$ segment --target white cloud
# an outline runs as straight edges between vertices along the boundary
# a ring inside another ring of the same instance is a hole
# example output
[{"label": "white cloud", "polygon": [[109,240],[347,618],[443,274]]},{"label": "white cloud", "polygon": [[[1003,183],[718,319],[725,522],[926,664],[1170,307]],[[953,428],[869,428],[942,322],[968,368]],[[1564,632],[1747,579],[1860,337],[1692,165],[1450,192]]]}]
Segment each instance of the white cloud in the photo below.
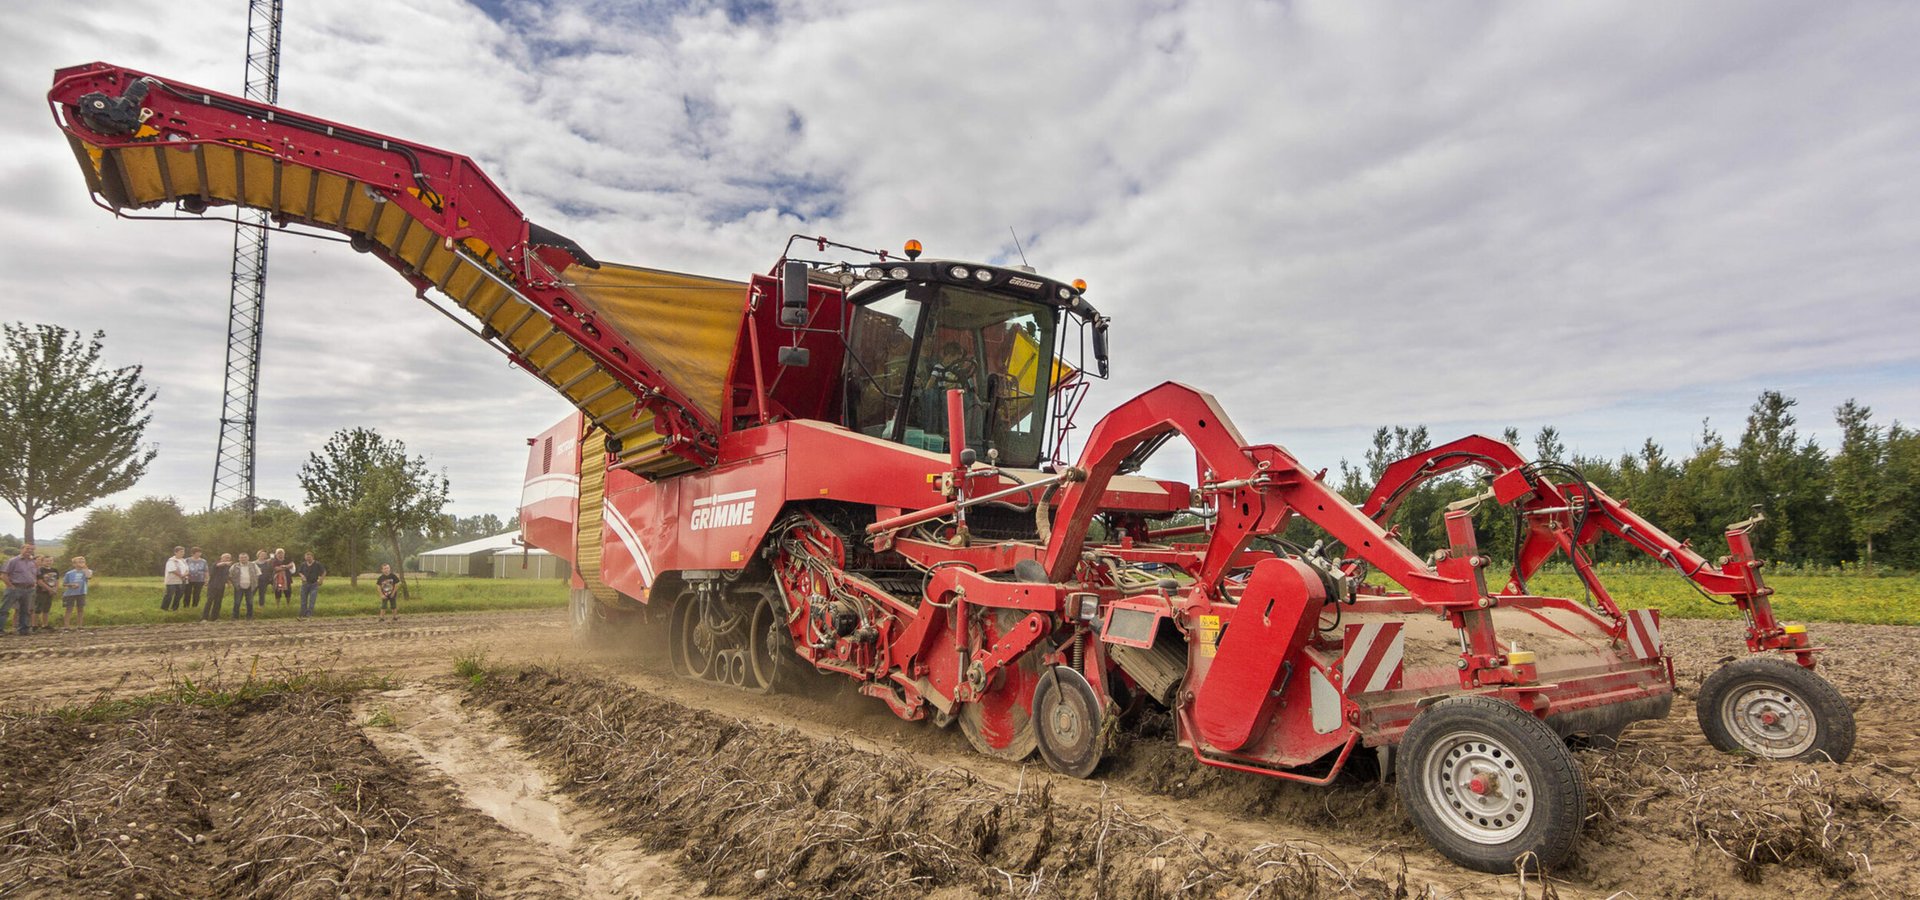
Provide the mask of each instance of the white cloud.
[{"label": "white cloud", "polygon": [[[785,3],[769,6],[488,3],[497,15],[452,0],[288,5],[282,101],[297,109],[472,154],[532,216],[613,260],[738,277],[767,266],[794,230],[875,247],[918,236],[934,255],[1009,259],[1013,226],[1042,270],[1091,281],[1093,298],[1115,318],[1116,377],[1089,406],[1095,412],[1162,379],[1211,388],[1251,437],[1285,443],[1315,465],[1356,453],[1373,424],[1431,422],[1437,434],[1556,422],[1574,447],[1604,454],[1653,437],[1683,448],[1706,415],[1731,430],[1763,387],[1802,397],[1805,425],[1825,427],[1827,407],[1855,393],[1886,417],[1920,418],[1917,220],[1920,9],[1889,5],[1347,4]],[[205,497],[215,431],[229,233],[223,226],[119,223],[90,206],[42,100],[52,67],[99,58],[218,88],[237,88],[244,14],[230,3],[28,2],[0,10],[0,110],[15,127],[0,137],[0,258],[11,277],[0,315],[106,329],[115,362],[141,362],[161,392],[158,468],[135,492]],[[517,496],[522,438],[560,417],[566,406],[424,307],[382,266],[331,243],[274,242],[262,415],[262,493],[297,500],[293,472],[332,429],[371,424],[449,468],[461,512],[507,511]]]}]

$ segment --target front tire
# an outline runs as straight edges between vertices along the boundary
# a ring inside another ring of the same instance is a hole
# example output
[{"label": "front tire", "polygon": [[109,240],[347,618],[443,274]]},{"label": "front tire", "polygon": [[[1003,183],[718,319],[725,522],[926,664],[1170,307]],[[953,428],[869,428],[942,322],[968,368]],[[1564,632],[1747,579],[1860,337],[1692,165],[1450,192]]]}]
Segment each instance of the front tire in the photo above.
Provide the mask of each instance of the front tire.
[{"label": "front tire", "polygon": [[1717,670],[1704,681],[1695,704],[1698,721],[1709,742],[1720,751],[1745,753],[1768,760],[1846,762],[1855,742],[1855,723],[1851,709],[1834,685],[1807,668],[1784,658],[1755,656],[1740,659]]},{"label": "front tire", "polygon": [[1574,757],[1560,737],[1537,717],[1511,703],[1484,696],[1463,696],[1441,700],[1414,718],[1401,743],[1398,792],[1412,820],[1436,850],[1462,866],[1495,874],[1552,869],[1572,852],[1585,814],[1585,786]]},{"label": "front tire", "polygon": [[616,643],[616,627],[608,612],[587,589],[574,589],[570,591],[569,608],[569,618],[573,637],[577,645],[596,649],[608,649]]}]

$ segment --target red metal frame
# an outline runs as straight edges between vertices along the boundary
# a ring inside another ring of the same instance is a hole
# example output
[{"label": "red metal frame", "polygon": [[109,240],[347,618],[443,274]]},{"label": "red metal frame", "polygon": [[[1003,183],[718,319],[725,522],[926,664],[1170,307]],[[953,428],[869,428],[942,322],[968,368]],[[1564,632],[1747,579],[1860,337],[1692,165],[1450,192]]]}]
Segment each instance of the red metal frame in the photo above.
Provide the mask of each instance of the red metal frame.
[{"label": "red metal frame", "polygon": [[[1430,480],[1472,466],[1492,474],[1494,499],[1528,515],[1528,527],[1504,593],[1520,593],[1523,584],[1557,551],[1565,554],[1600,606],[1613,621],[1616,634],[1624,634],[1624,615],[1592,569],[1590,558],[1583,550],[1607,532],[1677,571],[1707,593],[1727,597],[1745,616],[1749,651],[1790,654],[1802,667],[1814,668],[1817,651],[1803,627],[1788,628],[1775,617],[1770,600],[1773,592],[1760,575],[1765,563],[1754,553],[1750,530],[1765,519],[1761,515],[1730,525],[1725,533],[1731,553],[1717,566],[1598,488],[1575,483],[1557,483],[1529,471],[1527,461],[1508,443],[1476,434],[1391,463],[1361,508],[1374,521],[1383,523],[1411,490]],[[1576,510],[1586,510],[1585,527],[1575,530]]]},{"label": "red metal frame", "polygon": [[[594,264],[564,249],[530,243],[530,221],[468,157],[190,85],[162,80],[138,71],[100,62],[57,70],[49,100],[56,123],[69,134],[98,148],[217,145],[349,178],[412,215],[449,245],[475,240],[489,250],[488,266],[546,314],[552,324],[626,385],[655,416],[670,451],[696,462],[711,462],[722,423],[714,421],[647,362],[645,356],[610,328],[600,327],[593,305],[568,289],[558,274],[575,262]],[[145,78],[152,86],[143,101],[146,127],[130,134],[102,134],[91,129],[71,110],[83,95],[98,92],[115,98]],[[376,245],[369,249],[423,293],[433,285],[409,266]],[[324,224],[290,217],[274,208],[278,220],[325,228]],[[123,210],[104,197],[95,201],[119,215]]]}]

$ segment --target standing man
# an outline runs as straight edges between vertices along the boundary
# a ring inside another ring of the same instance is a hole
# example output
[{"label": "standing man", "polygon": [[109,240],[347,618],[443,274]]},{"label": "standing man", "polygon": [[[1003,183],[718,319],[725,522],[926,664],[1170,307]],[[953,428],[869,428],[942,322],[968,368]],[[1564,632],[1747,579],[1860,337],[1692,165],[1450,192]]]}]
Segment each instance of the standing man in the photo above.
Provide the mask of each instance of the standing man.
[{"label": "standing man", "polygon": [[173,554],[166,561],[164,578],[165,592],[163,596],[162,609],[168,611],[179,609],[186,592],[188,570],[186,564],[186,547],[176,546],[173,550]]},{"label": "standing man", "polygon": [[187,560],[188,580],[187,598],[190,606],[197,608],[201,605],[203,591],[207,583],[209,565],[200,547],[193,547]]},{"label": "standing man", "polygon": [[64,616],[64,625],[66,629],[84,628],[84,614],[90,579],[93,575],[84,556],[77,556],[72,559],[72,568],[67,571],[63,577],[64,592],[63,596]]},{"label": "standing man", "polygon": [[377,581],[381,604],[378,615],[383,618],[390,611],[397,616],[397,599],[399,576],[392,571],[391,564],[382,563]]},{"label": "standing man", "polygon": [[252,620],[254,613],[254,599],[256,587],[262,582],[259,568],[252,562],[249,554],[243,552],[236,563],[229,570],[228,579],[234,591],[234,602],[232,618],[239,619],[242,601],[246,606],[246,617]]},{"label": "standing man", "polygon": [[223,609],[225,594],[232,565],[232,554],[224,553],[208,568],[206,604],[201,617],[203,621],[217,621]]},{"label": "standing man", "polygon": [[300,607],[299,617],[308,618],[314,614],[319,589],[326,573],[326,568],[315,560],[313,552],[305,552],[302,563],[296,569],[301,580]]},{"label": "standing man", "polygon": [[50,631],[50,613],[54,597],[59,590],[60,571],[53,565],[52,556],[42,553],[36,558],[37,570],[37,581],[35,596],[34,616],[32,626],[35,631]]},{"label": "standing man", "polygon": [[38,568],[35,558],[35,545],[24,544],[17,555],[9,559],[0,573],[5,581],[4,609],[0,609],[0,633],[4,633],[5,616],[9,611],[16,616],[17,632],[22,635],[29,634],[32,604],[38,579]]}]

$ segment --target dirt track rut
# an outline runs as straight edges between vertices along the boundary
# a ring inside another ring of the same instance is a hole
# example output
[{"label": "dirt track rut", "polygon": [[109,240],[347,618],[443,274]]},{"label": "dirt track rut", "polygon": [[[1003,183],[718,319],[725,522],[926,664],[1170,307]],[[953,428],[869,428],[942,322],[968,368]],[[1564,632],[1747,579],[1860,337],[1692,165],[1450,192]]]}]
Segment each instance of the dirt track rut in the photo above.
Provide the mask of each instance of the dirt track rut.
[{"label": "dirt track rut", "polygon": [[[1362,784],[1315,790],[1199,767],[1164,739],[1139,739],[1094,782],[1054,778],[1041,767],[1005,764],[973,755],[956,734],[894,719],[882,706],[824,680],[811,695],[770,699],[679,681],[632,657],[584,659],[571,645],[561,612],[420,615],[391,622],[357,619],[138,626],[0,640],[0,702],[52,704],[76,702],[108,687],[123,695],[164,687],[169,678],[242,676],[251,670],[365,669],[409,682],[448,674],[456,655],[482,652],[495,665],[581,666],[644,692],[739,720],[876,753],[905,754],[925,769],[963,771],[998,790],[1021,792],[1041,783],[1066,803],[1123,803],[1131,815],[1204,846],[1238,849],[1282,842],[1328,860],[1328,868],[1389,876],[1403,870],[1416,896],[1423,885],[1437,896],[1517,896],[1518,883],[1462,871],[1425,849],[1387,788]],[[1920,891],[1915,773],[1920,754],[1913,745],[1911,660],[1920,656],[1920,629],[1821,625],[1815,633],[1830,648],[1825,670],[1855,705],[1860,722],[1859,750],[1848,765],[1798,768],[1731,766],[1708,750],[1683,697],[1670,720],[1635,727],[1621,755],[1588,763],[1598,802],[1584,847],[1559,888],[1560,896],[1786,896],[1799,895],[1911,896]],[[1670,622],[1666,630],[1685,692],[1716,665],[1743,650],[1731,623]],[[1751,806],[1779,819],[1794,838],[1738,831],[1739,821],[1773,822],[1740,807]],[[1759,863],[1741,866],[1721,839],[1754,839]],[[1688,807],[1688,803],[1731,804],[1735,824],[1715,826],[1716,811]],[[1798,834],[1823,814],[1840,840]]]}]

